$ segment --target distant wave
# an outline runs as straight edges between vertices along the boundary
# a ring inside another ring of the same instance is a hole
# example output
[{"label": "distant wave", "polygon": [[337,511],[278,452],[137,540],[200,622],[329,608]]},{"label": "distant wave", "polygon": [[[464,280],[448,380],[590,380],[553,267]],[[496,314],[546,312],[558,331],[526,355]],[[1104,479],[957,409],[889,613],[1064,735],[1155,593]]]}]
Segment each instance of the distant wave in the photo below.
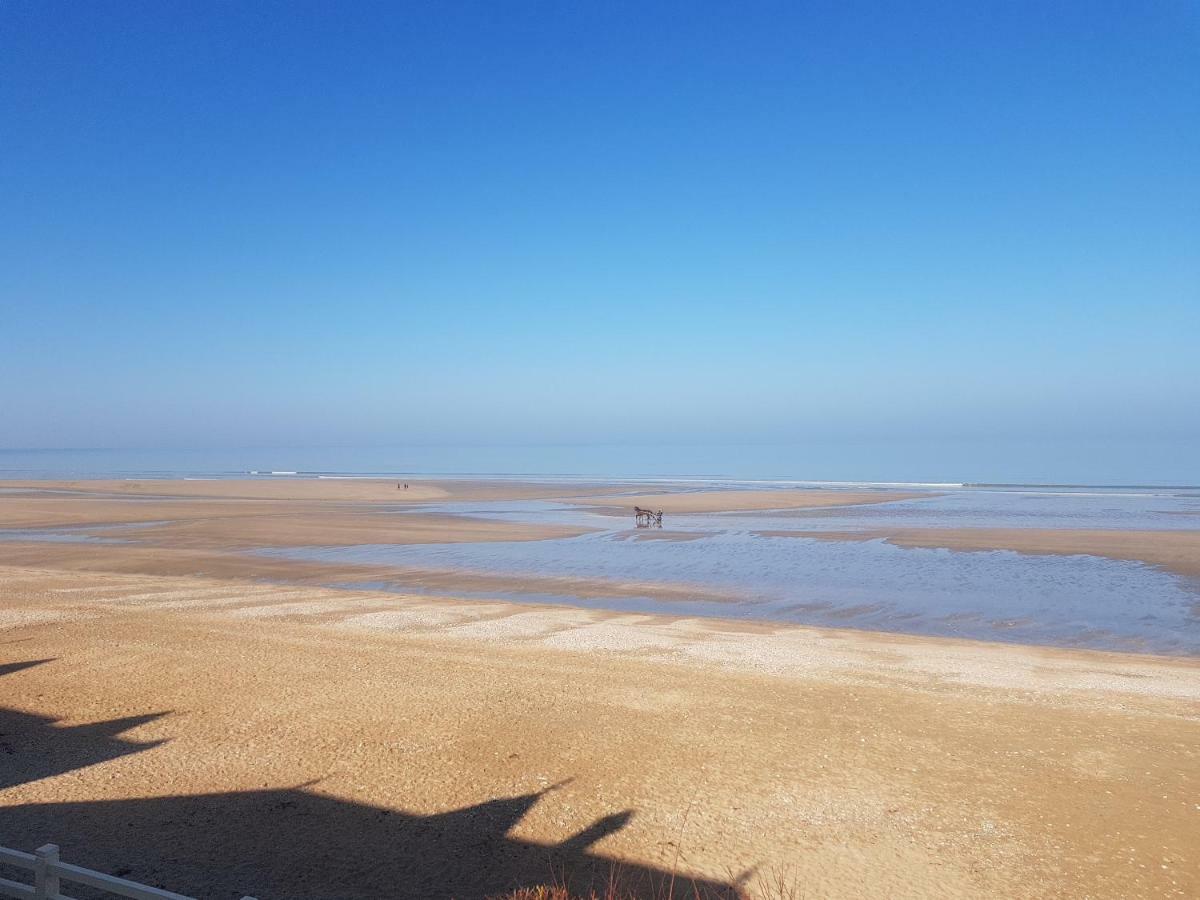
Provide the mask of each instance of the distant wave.
[{"label": "distant wave", "polygon": [[1096,490],[1149,490],[1153,491],[1172,490],[1200,490],[1200,486],[1192,485],[1110,484],[1033,483],[965,483],[962,487],[975,488],[1010,489],[1031,488],[1037,489]]},{"label": "distant wave", "polygon": [[756,480],[744,481],[738,483],[765,484],[784,484],[792,486],[801,486],[845,488],[890,488],[957,489],[969,486],[962,483],[916,482],[845,481],[782,480],[774,479]]}]

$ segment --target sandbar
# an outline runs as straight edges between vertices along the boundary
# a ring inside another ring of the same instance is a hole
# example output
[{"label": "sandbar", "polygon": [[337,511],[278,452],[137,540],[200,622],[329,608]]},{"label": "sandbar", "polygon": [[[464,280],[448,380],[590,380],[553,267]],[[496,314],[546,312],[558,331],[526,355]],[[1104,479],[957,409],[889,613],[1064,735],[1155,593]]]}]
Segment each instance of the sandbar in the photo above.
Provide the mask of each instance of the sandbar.
[{"label": "sandbar", "polygon": [[935,492],[907,493],[894,491],[800,490],[752,490],[676,491],[583,497],[574,498],[570,502],[593,505],[610,510],[616,509],[625,514],[635,506],[677,514],[694,513],[711,513],[787,509],[811,509],[884,503],[935,497]]},{"label": "sandbar", "polygon": [[757,532],[765,536],[805,538],[827,540],[865,540],[882,539],[902,547],[942,548],[960,551],[1008,550],[1024,554],[1088,555],[1120,560],[1137,561],[1163,568],[1186,577],[1200,577],[1200,530],[1121,530],[1010,528],[903,528],[905,529],[824,532],[812,531],[768,530]]}]

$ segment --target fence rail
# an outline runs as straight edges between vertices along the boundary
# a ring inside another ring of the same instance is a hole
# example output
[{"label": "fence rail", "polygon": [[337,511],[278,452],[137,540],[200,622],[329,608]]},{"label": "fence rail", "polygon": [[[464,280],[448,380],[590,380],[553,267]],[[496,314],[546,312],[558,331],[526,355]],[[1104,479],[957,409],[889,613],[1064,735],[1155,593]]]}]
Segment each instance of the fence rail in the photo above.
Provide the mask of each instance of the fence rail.
[{"label": "fence rail", "polygon": [[[69,896],[60,892],[61,882],[69,882],[95,888],[113,895],[134,900],[193,900],[193,898],[63,862],[59,858],[59,847],[53,844],[47,844],[30,854],[0,846],[0,864],[33,872],[33,884],[27,884],[0,877],[0,896],[37,900],[74,900]],[[242,900],[256,900],[251,897],[243,897]]]}]

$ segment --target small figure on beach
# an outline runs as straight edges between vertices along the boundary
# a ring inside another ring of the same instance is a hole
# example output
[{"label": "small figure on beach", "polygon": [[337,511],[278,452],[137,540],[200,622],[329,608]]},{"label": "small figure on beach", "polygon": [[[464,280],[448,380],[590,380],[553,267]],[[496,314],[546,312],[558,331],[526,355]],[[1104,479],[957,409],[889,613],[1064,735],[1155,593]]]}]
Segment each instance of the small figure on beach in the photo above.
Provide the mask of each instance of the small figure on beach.
[{"label": "small figure on beach", "polygon": [[635,506],[635,522],[637,528],[648,528],[653,527],[662,528],[662,510],[654,511]]}]

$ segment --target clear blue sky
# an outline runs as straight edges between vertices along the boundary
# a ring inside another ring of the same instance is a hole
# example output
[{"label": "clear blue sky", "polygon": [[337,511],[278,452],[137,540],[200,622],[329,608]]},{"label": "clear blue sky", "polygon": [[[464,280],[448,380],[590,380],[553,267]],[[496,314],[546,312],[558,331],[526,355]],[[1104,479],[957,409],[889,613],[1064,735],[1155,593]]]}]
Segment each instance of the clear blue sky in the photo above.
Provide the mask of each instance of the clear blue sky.
[{"label": "clear blue sky", "polygon": [[61,447],[629,441],[647,424],[672,440],[1144,440],[1200,444],[1200,6],[1196,2],[538,3],[6,2],[0,13],[0,447]]}]

